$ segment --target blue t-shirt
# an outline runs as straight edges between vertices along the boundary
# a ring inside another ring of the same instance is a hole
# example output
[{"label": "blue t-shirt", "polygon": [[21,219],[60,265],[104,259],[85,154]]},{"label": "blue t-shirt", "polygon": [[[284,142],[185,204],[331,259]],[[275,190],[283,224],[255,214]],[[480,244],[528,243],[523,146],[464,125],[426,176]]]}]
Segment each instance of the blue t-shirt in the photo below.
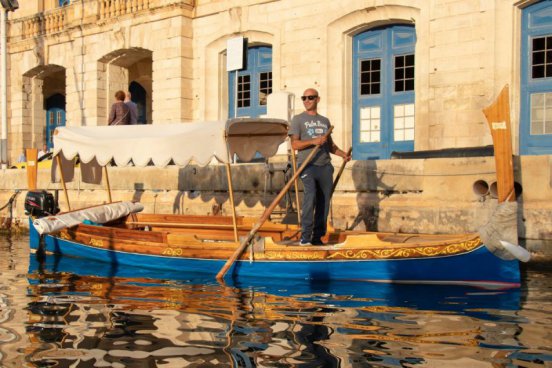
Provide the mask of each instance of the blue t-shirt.
[{"label": "blue t-shirt", "polygon": [[[291,128],[288,133],[290,136],[294,135],[298,136],[300,140],[307,140],[319,137],[325,135],[330,127],[330,123],[329,119],[319,114],[311,115],[306,112],[300,114],[293,117],[291,124]],[[328,141],[320,147],[320,149],[310,163],[314,165],[321,166],[329,164],[331,160],[330,155],[330,146]],[[297,157],[298,165],[299,166],[304,162],[307,157],[314,148],[312,145],[311,147],[298,151]]]}]

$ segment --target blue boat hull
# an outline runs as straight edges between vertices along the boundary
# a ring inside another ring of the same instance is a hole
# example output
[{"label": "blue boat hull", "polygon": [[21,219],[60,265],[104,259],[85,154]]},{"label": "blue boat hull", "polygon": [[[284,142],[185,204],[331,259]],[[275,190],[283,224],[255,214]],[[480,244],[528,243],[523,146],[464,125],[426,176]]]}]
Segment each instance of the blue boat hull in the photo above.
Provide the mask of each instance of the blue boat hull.
[{"label": "blue boat hull", "polygon": [[[279,279],[255,276],[246,278],[241,276],[238,280],[228,279],[225,284],[234,290],[245,289],[285,297],[297,297],[298,300],[329,304],[333,307],[386,307],[415,308],[421,310],[432,310],[453,311],[477,315],[481,309],[518,310],[520,306],[520,288],[490,291],[463,285],[409,285],[394,283],[380,283],[356,281],[323,280],[319,281],[295,279]],[[40,285],[49,281],[64,284],[73,292],[92,289],[95,294],[98,290],[92,285],[99,284],[120,285],[123,292],[118,295],[115,289],[109,288],[109,299],[131,306],[133,302],[147,300],[147,295],[155,294],[157,299],[175,301],[173,288],[194,289],[220,291],[221,287],[210,274],[144,268],[119,265],[110,268],[106,263],[88,259],[67,257],[56,255],[36,256],[31,253],[29,263],[29,285]]]},{"label": "blue boat hull", "polygon": [[[235,278],[244,277],[266,277],[288,279],[325,280],[358,280],[380,282],[431,284],[451,284],[472,285],[490,288],[504,288],[519,287],[520,281],[519,264],[517,260],[503,261],[491,253],[482,245],[471,251],[455,255],[418,258],[392,259],[376,259],[305,261],[270,261],[256,260],[252,262],[238,259],[228,274]],[[43,247],[45,251],[65,256],[96,260],[109,263],[112,268],[124,266],[161,270],[172,270],[184,272],[198,272],[215,275],[224,264],[226,260],[175,257],[123,252],[89,246],[46,234],[43,240]],[[31,224],[30,241],[31,249],[39,249],[40,237]]]}]

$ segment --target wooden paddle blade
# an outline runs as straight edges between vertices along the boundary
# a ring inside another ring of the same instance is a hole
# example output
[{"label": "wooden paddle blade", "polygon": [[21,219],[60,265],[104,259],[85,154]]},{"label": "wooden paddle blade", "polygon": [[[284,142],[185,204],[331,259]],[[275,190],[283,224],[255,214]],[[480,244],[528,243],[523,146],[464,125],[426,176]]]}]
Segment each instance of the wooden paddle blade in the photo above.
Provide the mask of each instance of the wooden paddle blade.
[{"label": "wooden paddle blade", "polygon": [[502,90],[496,100],[489,106],[482,110],[487,119],[493,140],[497,182],[498,196],[498,201],[503,202],[507,200],[515,202],[513,161],[512,150],[510,112],[509,97],[509,89],[507,84]]},{"label": "wooden paddle blade", "polygon": [[37,178],[38,160],[37,162],[38,156],[38,150],[35,148],[28,148],[26,150],[27,166],[26,164],[28,190],[37,190]]}]

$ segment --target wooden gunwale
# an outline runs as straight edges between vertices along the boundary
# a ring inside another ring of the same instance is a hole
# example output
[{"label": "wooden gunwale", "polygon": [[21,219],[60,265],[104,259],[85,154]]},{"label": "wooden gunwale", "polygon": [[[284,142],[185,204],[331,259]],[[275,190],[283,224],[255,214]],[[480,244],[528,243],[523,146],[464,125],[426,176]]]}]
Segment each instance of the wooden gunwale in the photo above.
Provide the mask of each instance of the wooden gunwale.
[{"label": "wooden gunwale", "polygon": [[[161,214],[136,213],[127,218],[125,222],[156,222],[179,223],[196,223],[201,224],[205,223],[212,224],[223,224],[232,225],[233,221],[231,216],[196,215]],[[239,225],[247,223],[246,218],[242,216],[237,216],[237,224]]]}]

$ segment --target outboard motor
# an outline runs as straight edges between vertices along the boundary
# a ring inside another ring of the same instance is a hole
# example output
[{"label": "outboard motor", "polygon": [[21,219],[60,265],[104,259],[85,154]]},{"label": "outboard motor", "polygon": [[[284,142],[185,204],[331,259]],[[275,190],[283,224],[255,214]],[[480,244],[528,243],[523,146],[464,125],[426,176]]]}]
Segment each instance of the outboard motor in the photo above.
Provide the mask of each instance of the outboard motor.
[{"label": "outboard motor", "polygon": [[52,194],[44,190],[40,191],[29,191],[26,196],[24,204],[24,207],[27,215],[30,215],[36,217],[42,217],[50,215],[54,215],[58,213],[59,209],[57,205],[57,201]]}]

